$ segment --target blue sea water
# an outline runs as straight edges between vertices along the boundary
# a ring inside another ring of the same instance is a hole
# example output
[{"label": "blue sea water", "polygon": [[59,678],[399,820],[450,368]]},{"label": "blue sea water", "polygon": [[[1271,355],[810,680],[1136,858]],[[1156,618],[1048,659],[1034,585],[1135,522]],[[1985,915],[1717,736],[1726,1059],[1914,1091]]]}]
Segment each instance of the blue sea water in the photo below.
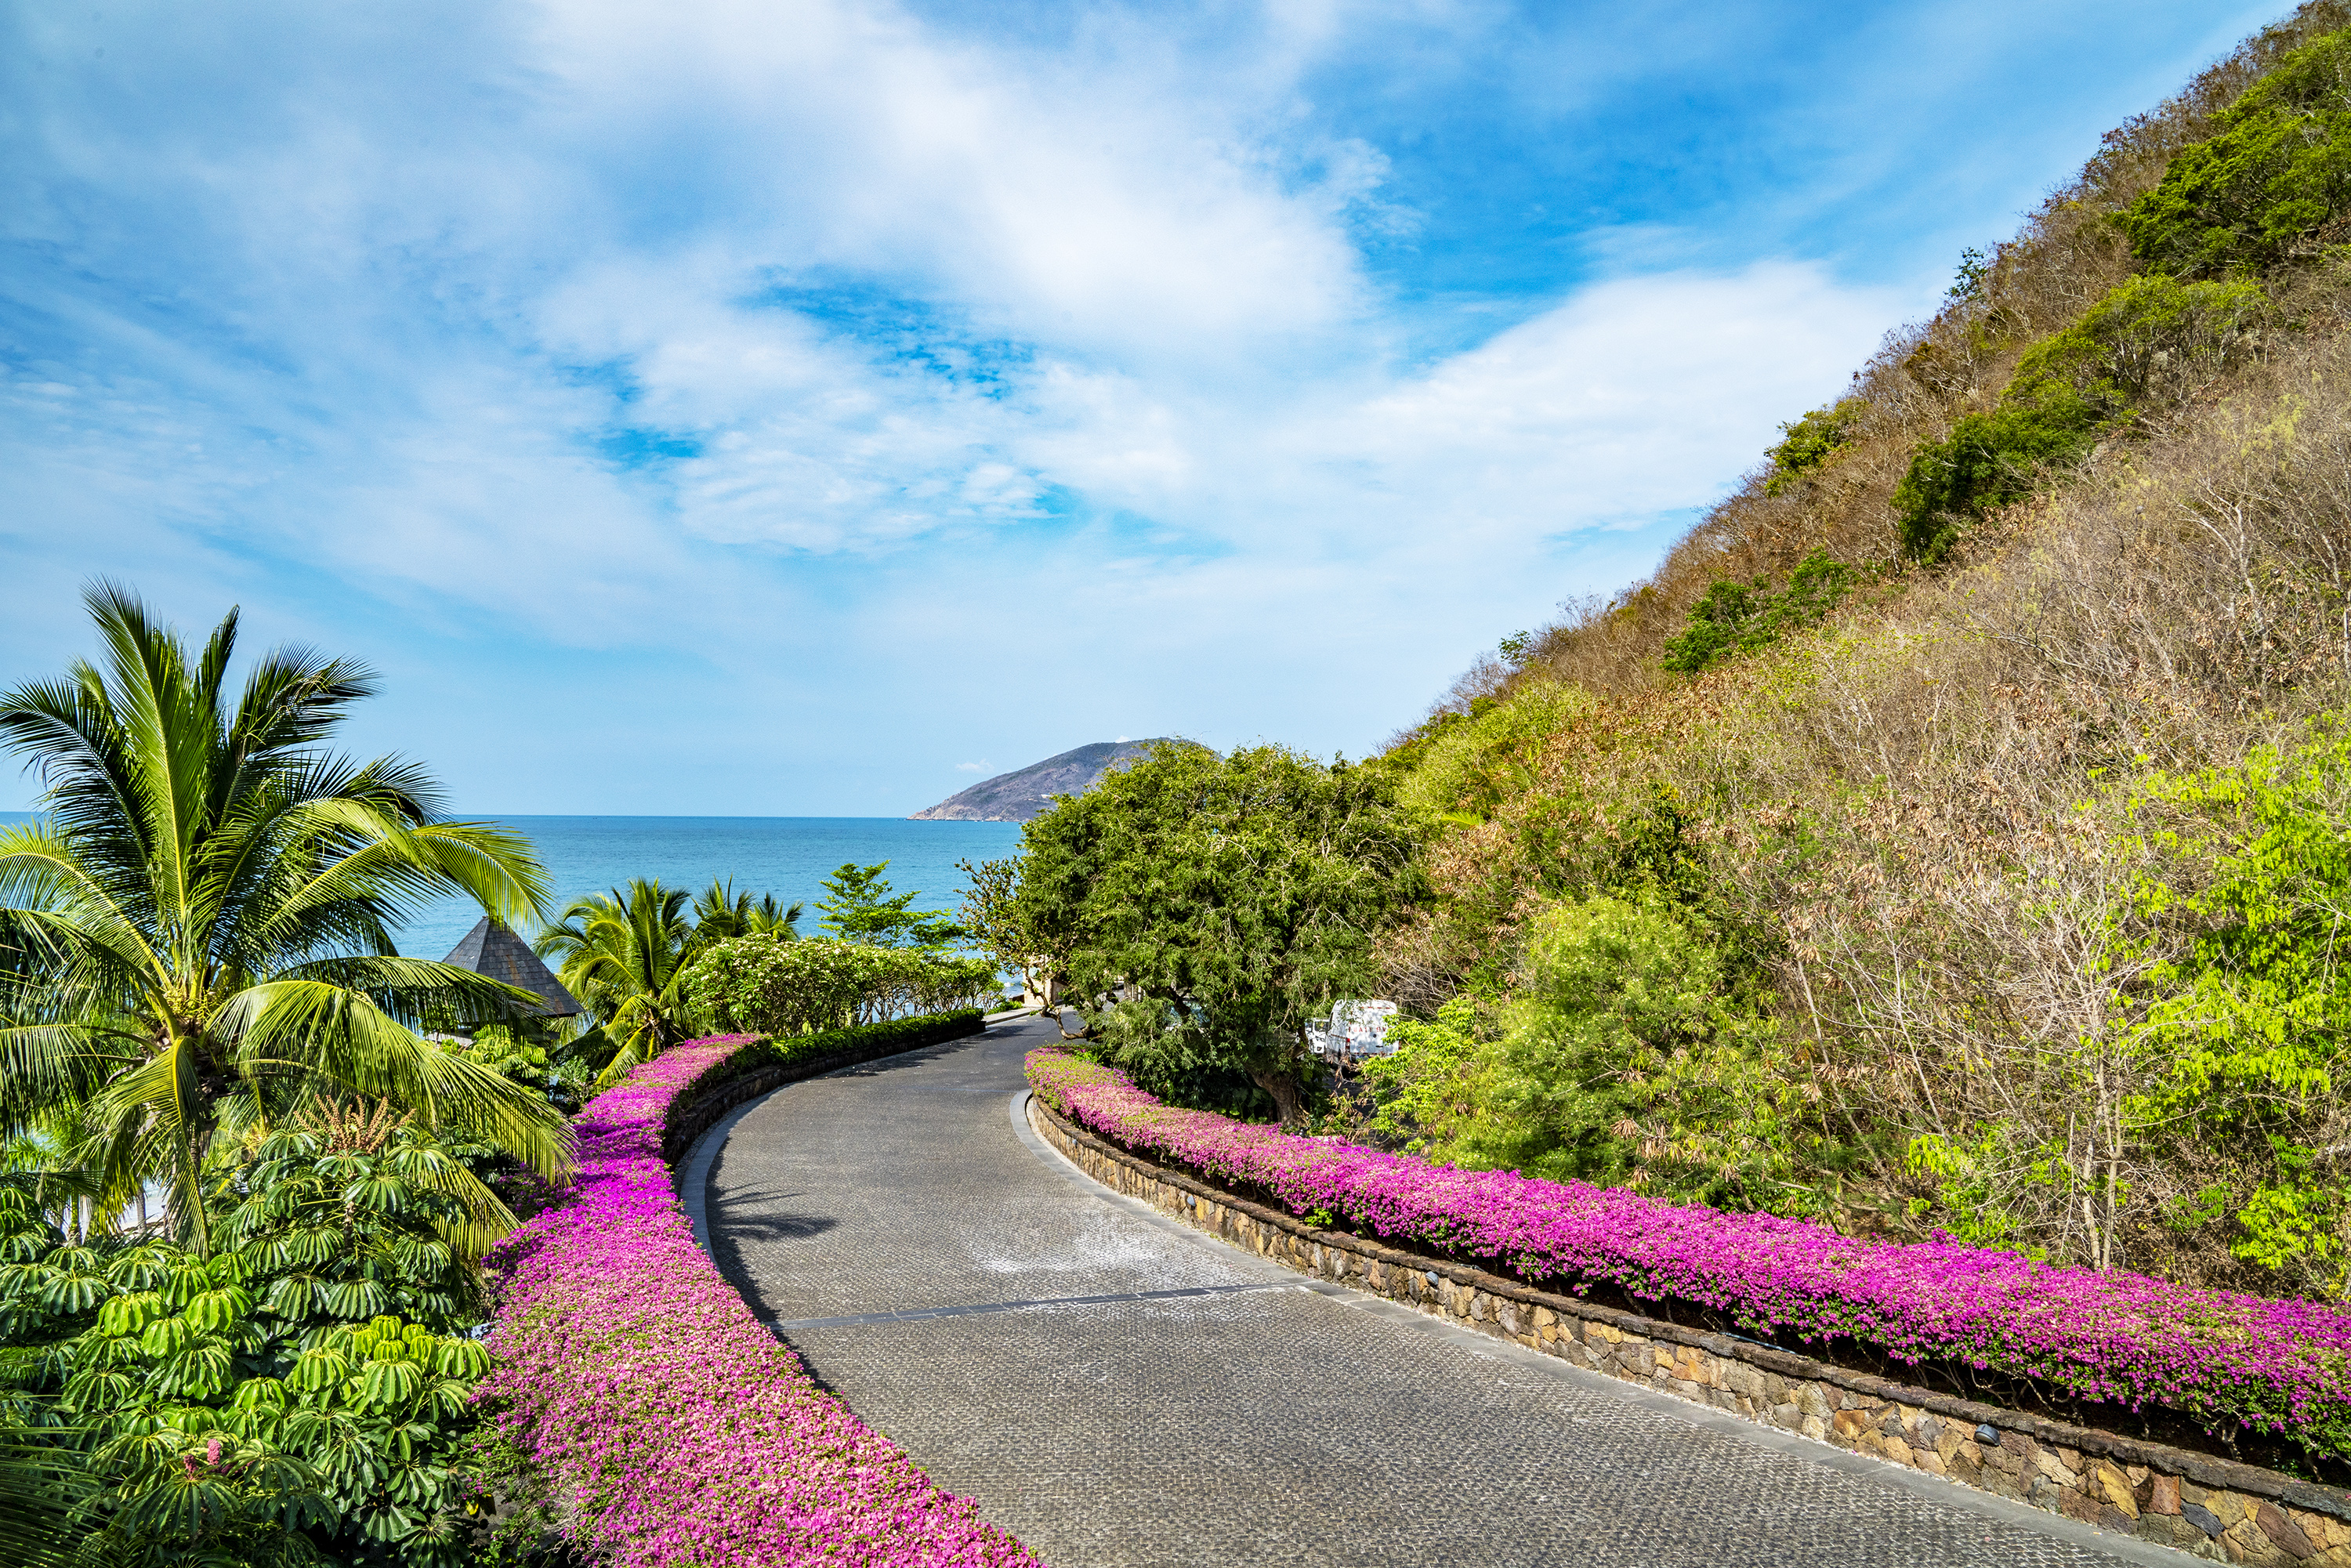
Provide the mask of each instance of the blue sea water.
[{"label": "blue sea water", "polygon": [[[844,863],[890,862],[885,875],[895,892],[919,891],[914,907],[955,915],[967,882],[956,862],[1007,857],[1016,850],[1021,827],[1017,823],[867,818],[515,817],[496,818],[530,837],[552,880],[554,912],[582,894],[608,891],[638,876],[699,894],[715,877],[730,879],[737,890],[808,904],[800,930],[817,935],[816,901],[824,895],[820,880]],[[479,908],[454,899],[420,911],[395,935],[402,953],[435,959],[445,956],[479,917]],[[0,812],[0,821],[29,821],[24,813]]]},{"label": "blue sea water", "polygon": [[[1019,823],[865,818],[517,817],[497,818],[530,837],[552,880],[556,912],[576,897],[623,886],[632,877],[657,878],[666,885],[699,894],[715,877],[731,880],[736,890],[808,904],[799,929],[816,936],[821,880],[844,863],[888,862],[886,877],[894,892],[919,891],[914,907],[956,915],[967,881],[956,862],[1005,857],[1016,851],[1021,828]],[[480,916],[478,908],[458,899],[421,913],[395,936],[404,955],[438,959],[449,952]]]}]

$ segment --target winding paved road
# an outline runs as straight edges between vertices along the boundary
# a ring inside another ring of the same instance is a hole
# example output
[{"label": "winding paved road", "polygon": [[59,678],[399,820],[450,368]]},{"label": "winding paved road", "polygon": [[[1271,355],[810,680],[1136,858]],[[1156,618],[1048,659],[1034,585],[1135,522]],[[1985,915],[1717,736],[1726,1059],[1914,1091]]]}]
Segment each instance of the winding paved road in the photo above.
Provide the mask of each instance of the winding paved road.
[{"label": "winding paved road", "polygon": [[1085,1179],[1015,1120],[1024,1051],[1054,1037],[1050,1024],[1033,1020],[787,1087],[736,1113],[698,1145],[715,1256],[819,1376],[952,1490],[969,1495],[1056,1568],[1127,1564],[1708,1565],[2185,1564],[2187,1558],[1608,1380],[1292,1273],[1194,1233]]}]

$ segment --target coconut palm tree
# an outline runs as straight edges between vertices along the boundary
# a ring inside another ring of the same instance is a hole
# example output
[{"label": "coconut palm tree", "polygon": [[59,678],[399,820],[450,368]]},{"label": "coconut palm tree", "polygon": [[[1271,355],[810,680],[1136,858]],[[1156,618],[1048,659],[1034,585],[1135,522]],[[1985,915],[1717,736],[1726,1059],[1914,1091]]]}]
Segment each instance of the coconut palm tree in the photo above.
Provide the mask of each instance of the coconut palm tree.
[{"label": "coconut palm tree", "polygon": [[805,910],[799,902],[785,906],[770,892],[755,899],[749,892],[736,893],[730,880],[715,878],[708,888],[694,899],[695,935],[697,945],[741,936],[766,936],[787,941],[798,939],[798,924]]},{"label": "coconut palm tree", "polygon": [[199,1248],[209,1249],[199,1179],[212,1152],[316,1095],[386,1097],[432,1128],[450,1128],[557,1175],[569,1165],[569,1127],[542,1098],[420,1037],[406,1022],[436,1007],[467,1011],[527,998],[526,994],[451,965],[399,957],[390,931],[422,903],[461,893],[502,919],[538,915],[547,884],[523,838],[497,825],[444,821],[435,784],[417,765],[392,757],[358,763],[320,745],[354,703],[376,690],[364,667],[288,646],[263,656],[232,702],[228,676],[239,618],[235,611],[193,652],[125,589],[99,582],[84,596],[104,644],[103,665],[78,661],[63,678],[24,685],[0,697],[0,741],[37,768],[47,786],[40,820],[0,831],[0,1126],[76,1124],[85,1144],[69,1154],[126,1192],[149,1176],[168,1182],[173,1219]]},{"label": "coconut palm tree", "polygon": [[630,1068],[655,1057],[685,1036],[684,1004],[680,980],[702,945],[685,914],[688,894],[641,877],[607,894],[589,894],[571,903],[559,924],[543,931],[533,946],[539,956],[559,960],[559,978],[595,1013],[604,1036],[620,1047],[597,1081],[601,1088],[619,1080]]}]

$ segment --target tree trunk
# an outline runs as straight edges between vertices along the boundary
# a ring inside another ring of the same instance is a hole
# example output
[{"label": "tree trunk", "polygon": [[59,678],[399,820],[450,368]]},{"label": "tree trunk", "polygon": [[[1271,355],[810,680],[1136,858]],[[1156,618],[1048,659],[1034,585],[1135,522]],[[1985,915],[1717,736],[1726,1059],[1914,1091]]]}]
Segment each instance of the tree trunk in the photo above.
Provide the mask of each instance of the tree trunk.
[{"label": "tree trunk", "polygon": [[1252,1066],[1248,1069],[1249,1078],[1275,1100],[1281,1127],[1286,1131],[1302,1128],[1306,1119],[1303,1093],[1296,1076],[1285,1069]]}]

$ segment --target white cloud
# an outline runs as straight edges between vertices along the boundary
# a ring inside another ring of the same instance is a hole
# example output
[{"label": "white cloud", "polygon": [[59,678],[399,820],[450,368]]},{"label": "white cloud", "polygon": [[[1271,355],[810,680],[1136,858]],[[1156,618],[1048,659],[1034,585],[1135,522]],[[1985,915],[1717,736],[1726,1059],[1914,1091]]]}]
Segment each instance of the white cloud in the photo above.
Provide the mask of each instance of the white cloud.
[{"label": "white cloud", "polygon": [[[73,96],[57,71],[22,118],[18,178],[50,193],[2,218],[19,255],[70,257],[11,283],[57,349],[21,359],[0,382],[18,517],[0,528],[27,561],[0,645],[15,670],[53,667],[62,590],[89,571],[164,572],[191,593],[300,596],[313,634],[333,640],[363,600],[420,681],[454,691],[490,663],[523,663],[551,726],[620,756],[655,810],[674,763],[725,735],[736,778],[846,777],[858,752],[885,746],[911,775],[933,746],[1063,748],[1113,727],[1364,746],[1416,706],[1470,650],[1574,590],[1645,565],[1657,515],[1704,504],[1759,455],[1775,423],[1831,394],[1904,302],[1799,264],[1621,277],[1576,291],[1476,347],[1425,365],[1399,359],[1411,306],[1379,292],[1360,247],[1419,231],[1378,147],[1316,127],[1304,95],[1345,9],[1287,7],[1208,73],[1134,17],[1104,19],[1063,50],[974,44],[885,7],[793,0],[653,8],[575,0],[381,33],[295,10],[216,39],[193,21],[158,20],[143,97]],[[486,734],[479,768],[522,805],[549,775]],[[624,704],[608,668],[561,654],[619,648],[646,654]],[[284,42],[286,69],[255,72],[255,37]]]}]

